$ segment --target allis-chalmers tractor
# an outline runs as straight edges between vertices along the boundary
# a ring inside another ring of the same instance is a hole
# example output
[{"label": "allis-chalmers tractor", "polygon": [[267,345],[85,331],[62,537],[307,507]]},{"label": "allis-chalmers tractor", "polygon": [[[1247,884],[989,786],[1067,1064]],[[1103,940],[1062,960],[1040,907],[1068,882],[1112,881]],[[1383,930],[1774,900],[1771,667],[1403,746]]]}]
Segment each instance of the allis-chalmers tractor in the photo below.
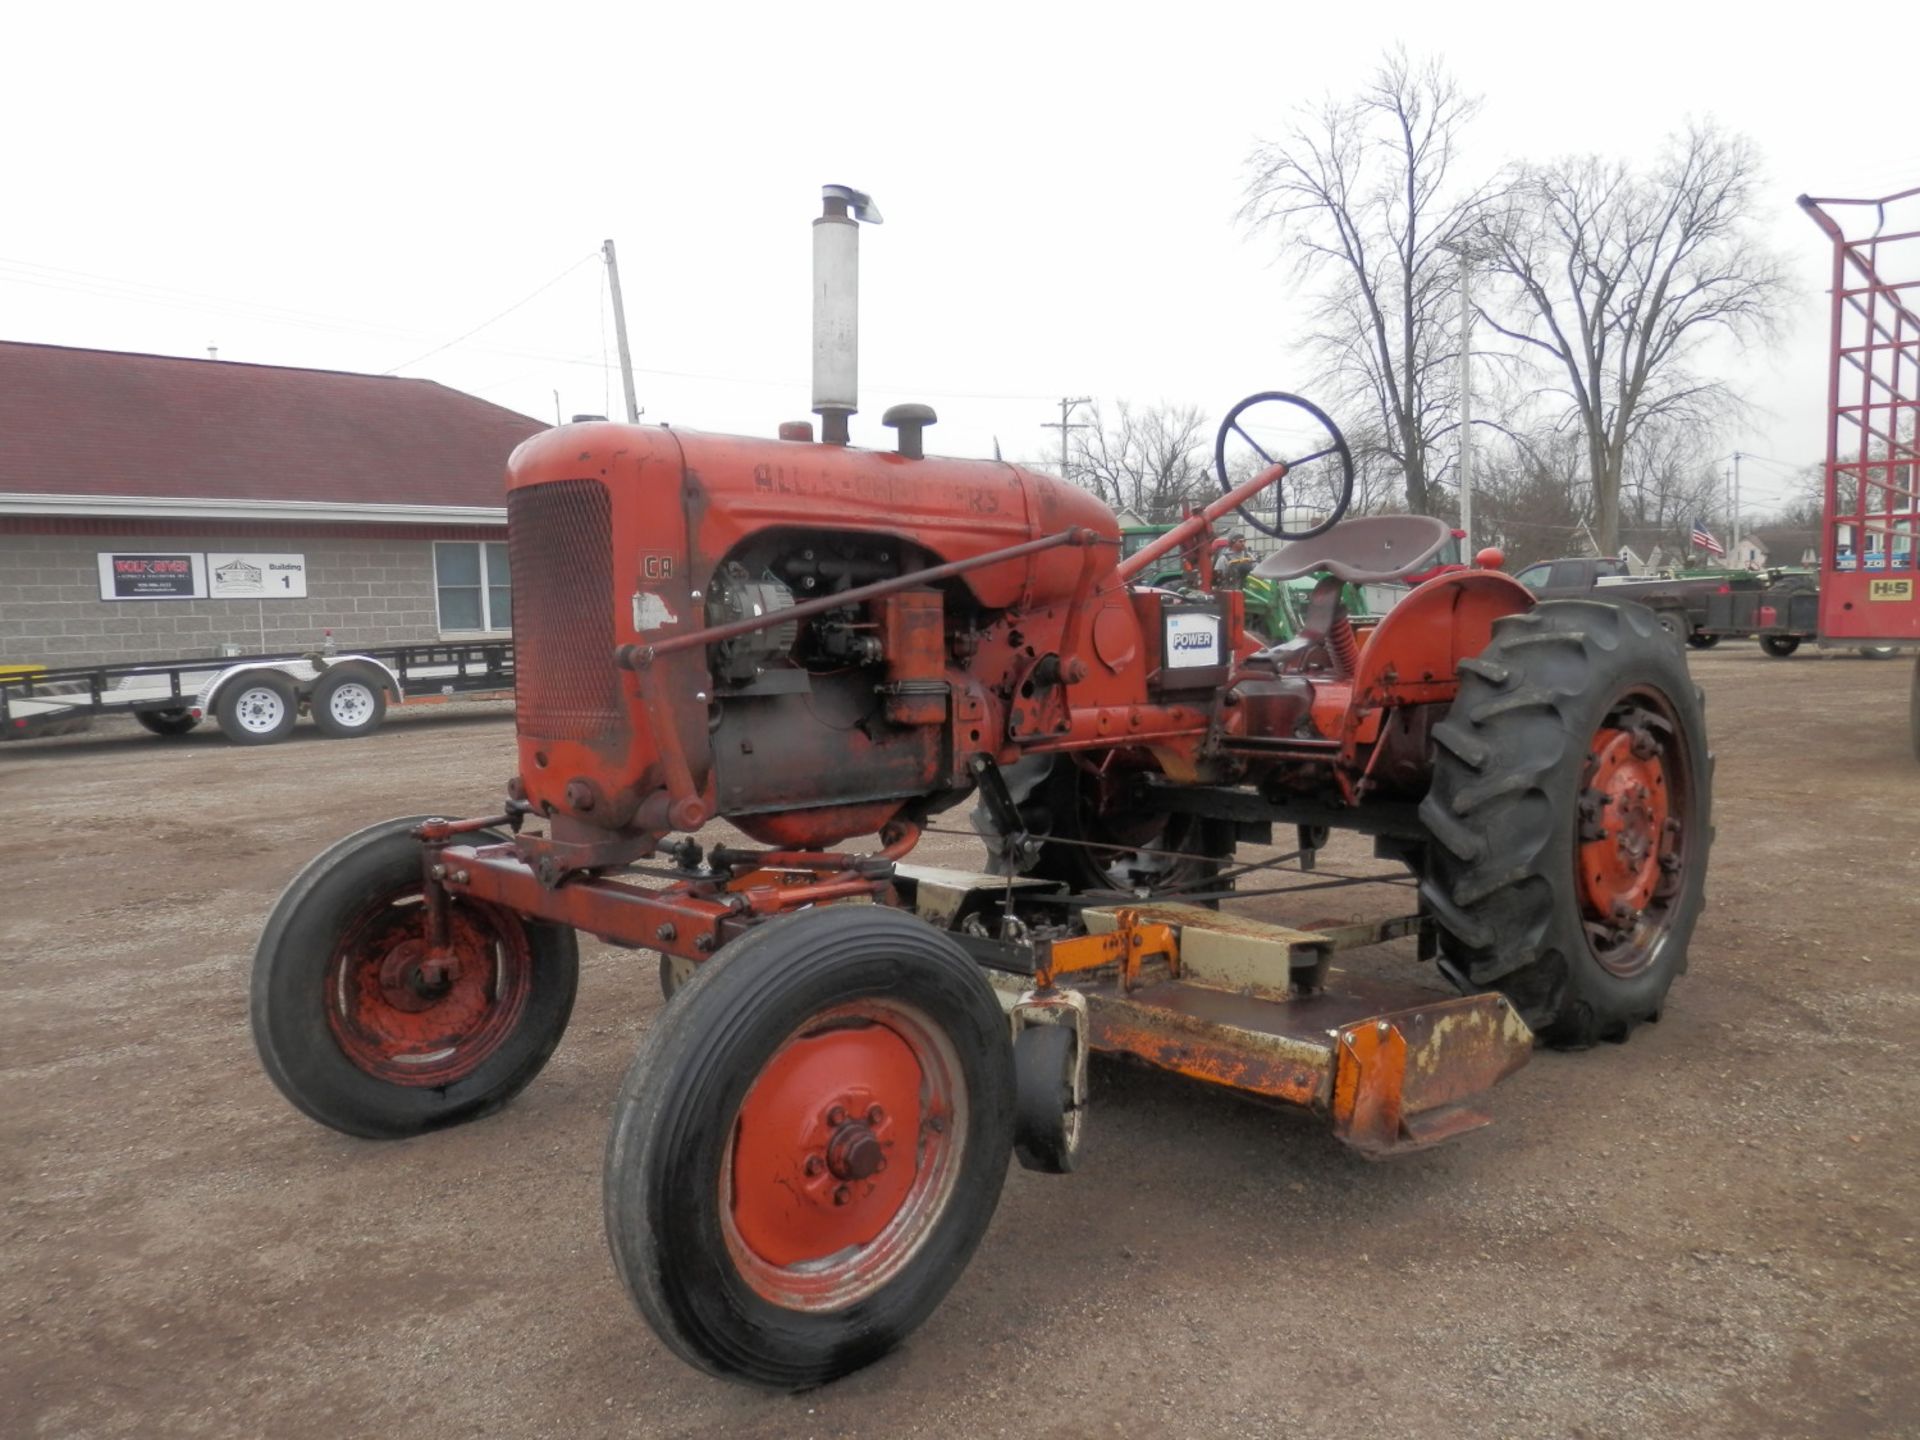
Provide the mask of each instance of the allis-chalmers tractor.
[{"label": "allis-chalmers tractor", "polygon": [[[1330,521],[1263,561],[1264,575],[1323,574],[1301,634],[1275,648],[1248,637],[1239,593],[1205,586],[1180,597],[1134,580],[1236,506],[1249,524],[1306,463],[1352,471],[1339,432],[1305,402],[1269,393],[1234,407],[1221,446],[1255,403],[1312,415],[1326,438],[1290,462],[1273,454],[1218,501],[1122,564],[1116,517],[1089,493],[1014,464],[924,457],[925,406],[896,407],[897,451],[844,444],[850,396],[822,406],[826,438],[743,439],[598,422],[557,428],[522,444],[508,472],[520,767],[496,816],[388,821],[341,840],[291,882],[259,942],[252,1023],[268,1073],[301,1111],[353,1136],[404,1137],[486,1116],[527,1086],[558,1045],[576,994],[576,931],[658,956],[670,996],[620,1088],[605,1166],[605,1215],[616,1268],[654,1330],[694,1366],[779,1387],[815,1385],[873,1361],[929,1316],[982,1239],[1013,1154],[1033,1170],[1064,1172],[1079,1155],[1090,1053],[1119,1056],[1312,1114],[1369,1157],[1415,1150],[1485,1122],[1484,1095],[1542,1041],[1579,1048],[1658,1016],[1702,904],[1712,767],[1684,655],[1640,606],[1544,602],[1491,568],[1442,572],[1363,627],[1343,610],[1342,586],[1426,568],[1450,531],[1416,516]],[[1217,910],[1246,876],[1280,866],[1310,871],[1331,826],[1362,831],[1413,872],[1419,903],[1385,919],[1295,929]],[[1333,963],[1343,949],[1407,939],[1459,993],[1350,975]],[[911,864],[915,841],[968,803],[989,856],[981,873]],[[830,191],[824,225],[852,227],[848,193]],[[742,836],[695,838],[717,820]]]}]

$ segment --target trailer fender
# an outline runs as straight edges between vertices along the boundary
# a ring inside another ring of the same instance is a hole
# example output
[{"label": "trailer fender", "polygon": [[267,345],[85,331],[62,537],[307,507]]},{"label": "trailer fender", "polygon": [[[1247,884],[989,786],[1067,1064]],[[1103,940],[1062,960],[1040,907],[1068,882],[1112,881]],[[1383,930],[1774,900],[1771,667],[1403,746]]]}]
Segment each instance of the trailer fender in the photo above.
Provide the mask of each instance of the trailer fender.
[{"label": "trailer fender", "polygon": [[284,661],[254,661],[232,665],[218,671],[203,683],[195,695],[192,708],[201,715],[212,715],[220,695],[232,680],[269,671],[292,681],[303,700],[318,673],[312,664],[304,660]]},{"label": "trailer fender", "polygon": [[405,695],[397,675],[388,664],[372,656],[354,653],[325,657],[325,665],[317,667],[311,660],[259,661],[242,663],[222,669],[205,682],[196,694],[194,706],[203,716],[212,714],[220,693],[230,681],[245,675],[266,671],[278,673],[293,681],[302,704],[308,700],[315,684],[324,670],[347,664],[362,665],[375,672],[396,703],[404,703]]},{"label": "trailer fender", "polygon": [[[406,698],[403,687],[397,674],[388,664],[372,656],[361,654],[345,654],[328,657],[322,671],[348,664],[362,665],[376,672],[395,703],[404,703]],[[303,698],[311,687],[310,683],[302,688]]]}]

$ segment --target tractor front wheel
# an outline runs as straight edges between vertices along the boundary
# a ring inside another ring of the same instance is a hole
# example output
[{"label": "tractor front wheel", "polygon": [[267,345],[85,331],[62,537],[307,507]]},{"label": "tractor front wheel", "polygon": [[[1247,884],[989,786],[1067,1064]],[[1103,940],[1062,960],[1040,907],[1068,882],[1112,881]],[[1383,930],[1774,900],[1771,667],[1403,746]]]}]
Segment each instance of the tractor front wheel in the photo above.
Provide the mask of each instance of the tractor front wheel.
[{"label": "tractor front wheel", "polygon": [[1005,1178],[1014,1130],[1009,1024],[977,966],[955,942],[909,916],[863,905],[800,911],[757,927],[697,969],[647,1033],[620,1090],[606,1158],[604,1196],[608,1238],[617,1270],[646,1320],[676,1354],[709,1373],[791,1390],[822,1384],[877,1360],[925,1320],[960,1274],[987,1228]]},{"label": "tractor front wheel", "polygon": [[[255,954],[251,992],[251,1030],[268,1077],[299,1110],[337,1131],[365,1138],[400,1138],[478,1118],[502,1106],[528,1084],[550,1058],[566,1027],[577,989],[578,953],[573,930],[524,918],[494,906],[449,895],[444,953],[430,950],[420,843],[411,833],[423,818],[391,820],[351,835],[317,857],[290,883],[270,917]],[[477,831],[473,844],[502,843],[507,836]]]},{"label": "tractor front wheel", "polygon": [[1420,813],[1431,836],[1421,893],[1439,929],[1452,976],[1467,989],[1500,989],[1546,1042],[1569,1049],[1624,1038],[1634,1024],[1657,1017],[1671,983],[1685,968],[1687,947],[1701,907],[1711,828],[1712,758],[1707,749],[1701,697],[1679,652],[1646,608],[1569,599],[1501,619],[1481,656],[1460,662],[1460,690],[1446,720],[1436,727],[1432,785]]}]

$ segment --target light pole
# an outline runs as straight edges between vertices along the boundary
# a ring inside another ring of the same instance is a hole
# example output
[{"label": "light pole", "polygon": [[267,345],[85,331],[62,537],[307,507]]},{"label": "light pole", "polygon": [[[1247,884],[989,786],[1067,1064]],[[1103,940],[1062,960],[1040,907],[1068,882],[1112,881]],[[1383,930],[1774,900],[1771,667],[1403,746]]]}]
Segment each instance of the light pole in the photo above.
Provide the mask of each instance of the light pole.
[{"label": "light pole", "polygon": [[1456,256],[1459,268],[1458,284],[1460,305],[1459,371],[1458,476],[1460,499],[1460,527],[1463,532],[1462,558],[1470,560],[1473,554],[1472,497],[1472,393],[1471,342],[1473,311],[1471,292],[1472,267],[1475,260],[1483,258],[1486,252],[1465,241],[1441,241],[1438,247]]}]

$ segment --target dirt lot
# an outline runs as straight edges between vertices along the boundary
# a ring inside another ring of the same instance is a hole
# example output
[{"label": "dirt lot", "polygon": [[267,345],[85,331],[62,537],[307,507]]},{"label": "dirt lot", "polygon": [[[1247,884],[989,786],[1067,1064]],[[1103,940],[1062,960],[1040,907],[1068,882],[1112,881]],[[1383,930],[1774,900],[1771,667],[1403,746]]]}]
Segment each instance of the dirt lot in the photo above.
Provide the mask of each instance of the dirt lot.
[{"label": "dirt lot", "polygon": [[[1906,752],[1906,664],[1804,656],[1784,663],[1731,644],[1695,658],[1720,759],[1710,906],[1666,1018],[1625,1045],[1574,1056],[1541,1054],[1497,1096],[1494,1128],[1424,1156],[1369,1166],[1305,1123],[1137,1072],[1101,1070],[1082,1170],[1063,1180],[1013,1170],[991,1234],[944,1307],[897,1355],[827,1391],[779,1397],[707,1380],[670,1357],[632,1312],[603,1248],[598,1187],[608,1105],[638,1037],[661,1012],[651,964],[590,944],[573,1028],[546,1073],[503,1115],[452,1133],[389,1145],[348,1141],[300,1118],[260,1074],[246,1028],[247,965],[262,916],[294,869],[343,832],[397,813],[487,811],[512,767],[505,709],[397,717],[375,738],[239,751],[207,732],[163,743],[132,728],[0,749],[0,797],[12,819],[0,904],[0,1190],[0,1434],[44,1436],[1151,1435],[1909,1435],[1920,1432],[1915,1068],[1920,769]],[[968,842],[939,841],[926,857],[965,864]],[[1350,839],[1337,860],[1369,863]]]}]

